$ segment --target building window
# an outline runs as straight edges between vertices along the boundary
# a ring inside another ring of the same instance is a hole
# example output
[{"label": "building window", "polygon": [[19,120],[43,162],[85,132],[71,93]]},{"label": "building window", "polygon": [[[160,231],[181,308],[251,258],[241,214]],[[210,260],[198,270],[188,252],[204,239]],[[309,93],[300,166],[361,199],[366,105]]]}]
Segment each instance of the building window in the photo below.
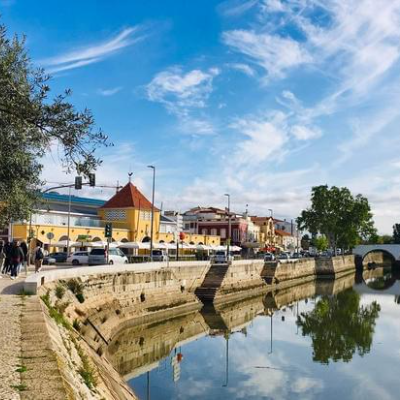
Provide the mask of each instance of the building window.
[{"label": "building window", "polygon": [[205,228],[202,229],[202,234],[205,235],[209,234],[208,233],[207,229]]},{"label": "building window", "polygon": [[213,228],[211,230],[211,235],[217,235],[217,229]]},{"label": "building window", "polygon": [[126,220],[126,210],[107,210],[105,213],[105,218],[107,221],[111,221]]},{"label": "building window", "polygon": [[237,242],[240,241],[239,229],[234,229],[233,232],[233,240]]},{"label": "building window", "polygon": [[225,228],[221,228],[220,233],[220,237],[223,239],[227,238],[226,234],[226,230]]},{"label": "building window", "polygon": [[151,220],[151,211],[140,211],[140,219],[143,220]]}]

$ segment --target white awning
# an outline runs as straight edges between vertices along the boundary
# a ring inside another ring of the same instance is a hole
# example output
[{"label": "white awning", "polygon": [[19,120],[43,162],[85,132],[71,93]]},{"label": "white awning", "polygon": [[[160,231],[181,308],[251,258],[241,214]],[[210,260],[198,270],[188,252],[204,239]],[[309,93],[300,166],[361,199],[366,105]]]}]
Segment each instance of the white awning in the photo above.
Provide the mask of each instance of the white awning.
[{"label": "white awning", "polygon": [[63,240],[56,242],[51,242],[49,241],[45,244],[48,244],[54,247],[64,248],[65,247],[75,247],[76,244],[80,242],[71,241],[67,242],[67,240]]}]

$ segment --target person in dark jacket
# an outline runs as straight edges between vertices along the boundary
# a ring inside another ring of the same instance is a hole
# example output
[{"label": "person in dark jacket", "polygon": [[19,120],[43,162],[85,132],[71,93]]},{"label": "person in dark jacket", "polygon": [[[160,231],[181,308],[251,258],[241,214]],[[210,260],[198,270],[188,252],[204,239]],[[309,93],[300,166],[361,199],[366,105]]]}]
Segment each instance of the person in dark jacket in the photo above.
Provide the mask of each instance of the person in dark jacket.
[{"label": "person in dark jacket", "polygon": [[[5,259],[4,248],[4,242],[2,241],[0,241],[0,271],[2,272],[4,260]],[[2,278],[1,275],[0,278]]]},{"label": "person in dark jacket", "polygon": [[20,266],[20,265],[23,261],[24,257],[24,253],[20,246],[20,242],[19,241],[15,241],[12,247],[11,252],[11,279],[15,279],[18,277],[18,273]]},{"label": "person in dark jacket", "polygon": [[11,269],[11,255],[12,245],[7,239],[5,245],[4,243],[3,251],[5,256],[2,273],[5,274],[9,273]]},{"label": "person in dark jacket", "polygon": [[28,255],[28,247],[26,242],[24,241],[22,241],[20,245],[22,250],[24,254],[24,259],[23,259],[21,264],[24,268],[26,274],[27,273]]}]

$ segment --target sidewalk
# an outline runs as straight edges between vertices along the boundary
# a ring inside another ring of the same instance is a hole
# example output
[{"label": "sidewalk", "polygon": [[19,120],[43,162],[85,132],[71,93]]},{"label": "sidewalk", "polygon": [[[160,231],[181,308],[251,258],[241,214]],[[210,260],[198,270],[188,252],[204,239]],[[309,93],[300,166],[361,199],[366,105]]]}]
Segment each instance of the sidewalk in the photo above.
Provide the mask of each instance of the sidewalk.
[{"label": "sidewalk", "polygon": [[[35,296],[25,296],[22,288],[26,277],[25,273],[21,273],[17,280],[11,280],[9,275],[1,275],[0,284],[0,400],[31,400],[56,399],[60,398],[59,389],[63,385],[53,378],[56,364],[45,340],[47,336],[44,320],[40,308],[39,298]],[[28,274],[34,273],[34,269],[30,266]],[[46,266],[46,270],[54,269],[54,266]],[[40,347],[38,344],[38,340],[42,342]],[[33,348],[37,350],[32,353]],[[38,383],[42,386],[37,387]]]},{"label": "sidewalk", "polygon": [[21,327],[20,323],[22,314],[22,298],[18,293],[22,291],[24,278],[20,278],[17,280],[12,280],[7,276],[3,276],[0,280],[0,375],[0,398],[6,400],[20,399],[20,394],[23,387],[21,384],[21,373],[19,372],[22,364],[21,357]]}]

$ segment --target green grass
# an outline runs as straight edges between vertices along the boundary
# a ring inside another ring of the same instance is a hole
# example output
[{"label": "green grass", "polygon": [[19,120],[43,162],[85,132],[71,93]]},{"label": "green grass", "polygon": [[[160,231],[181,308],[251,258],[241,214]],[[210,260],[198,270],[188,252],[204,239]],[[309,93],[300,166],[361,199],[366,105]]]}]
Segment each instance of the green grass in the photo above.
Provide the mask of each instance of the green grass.
[{"label": "green grass", "polygon": [[17,390],[21,392],[26,390],[27,388],[28,387],[24,384],[20,384],[18,385],[11,385],[12,388]]},{"label": "green grass", "polygon": [[58,285],[55,290],[55,294],[57,298],[61,300],[62,299],[64,295],[66,290],[62,285]]},{"label": "green grass", "polygon": [[75,338],[74,339],[71,334],[71,340],[74,344],[78,354],[81,360],[82,364],[78,371],[82,378],[83,378],[84,382],[89,389],[93,389],[97,384],[97,379],[95,369],[89,360],[88,356],[86,355],[81,347],[77,342]]},{"label": "green grass", "polygon": [[44,303],[47,307],[48,308],[50,317],[54,319],[57,324],[62,326],[67,329],[70,330],[72,329],[70,324],[63,314],[63,310],[61,307],[60,310],[59,310],[51,305],[50,296],[50,291],[46,291],[48,292],[46,294],[41,296],[41,298]]},{"label": "green grass", "polygon": [[74,319],[73,321],[73,325],[72,325],[75,330],[79,332],[80,332],[81,328],[81,324],[79,320],[78,319]]},{"label": "green grass", "polygon": [[20,365],[16,370],[16,372],[22,373],[27,371],[27,367],[23,365]]}]

